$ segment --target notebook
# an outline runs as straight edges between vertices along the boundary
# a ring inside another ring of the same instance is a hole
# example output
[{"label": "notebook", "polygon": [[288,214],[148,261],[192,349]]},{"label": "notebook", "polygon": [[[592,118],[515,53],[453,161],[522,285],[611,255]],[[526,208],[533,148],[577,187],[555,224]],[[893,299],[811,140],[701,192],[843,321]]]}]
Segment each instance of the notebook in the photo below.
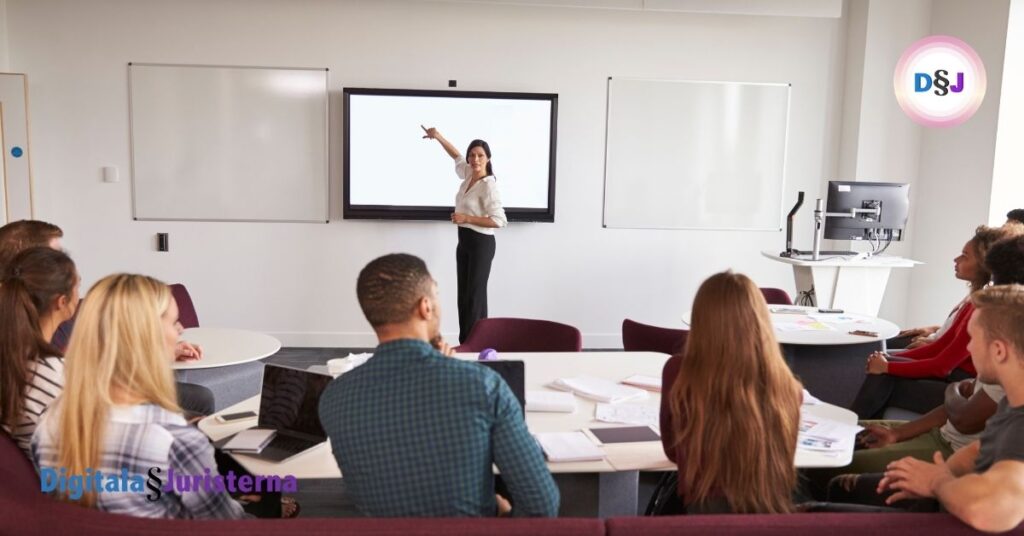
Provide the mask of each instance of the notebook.
[{"label": "notebook", "polygon": [[534,434],[549,461],[556,462],[595,461],[604,459],[605,455],[601,449],[597,446],[582,432],[559,432],[555,433],[542,433]]},{"label": "notebook", "polygon": [[569,392],[561,392],[545,390],[543,391],[528,391],[526,394],[526,410],[530,412],[543,412],[574,413],[576,409],[576,400],[574,395]]},{"label": "notebook", "polygon": [[553,388],[565,391],[571,391],[579,396],[606,403],[618,403],[626,401],[646,399],[648,395],[644,390],[619,384],[609,380],[586,376],[576,376],[578,377],[556,379],[551,385]]}]

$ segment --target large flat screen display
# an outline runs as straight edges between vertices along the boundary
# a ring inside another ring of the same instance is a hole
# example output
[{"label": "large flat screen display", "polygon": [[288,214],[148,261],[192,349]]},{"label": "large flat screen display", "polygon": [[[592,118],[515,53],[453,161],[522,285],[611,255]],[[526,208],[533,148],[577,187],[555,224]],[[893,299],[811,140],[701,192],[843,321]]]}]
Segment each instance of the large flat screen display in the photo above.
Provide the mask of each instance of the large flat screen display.
[{"label": "large flat screen display", "polygon": [[554,222],[557,94],[344,88],[344,218],[447,220],[452,212],[460,183],[453,160],[436,140],[425,139],[421,126],[434,127],[464,155],[471,140],[482,139],[490,145],[493,172],[508,221]]}]

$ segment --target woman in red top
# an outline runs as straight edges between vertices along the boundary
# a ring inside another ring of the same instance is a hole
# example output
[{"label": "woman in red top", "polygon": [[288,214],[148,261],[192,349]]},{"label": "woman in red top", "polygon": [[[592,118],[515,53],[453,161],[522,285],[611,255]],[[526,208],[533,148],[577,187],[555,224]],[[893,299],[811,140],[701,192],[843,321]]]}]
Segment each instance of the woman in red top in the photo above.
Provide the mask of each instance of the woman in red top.
[{"label": "woman in red top", "polygon": [[[943,403],[945,382],[965,379],[977,375],[966,347],[970,339],[966,328],[974,307],[965,299],[958,306],[948,327],[934,342],[890,356],[882,352],[874,352],[868,357],[866,365],[867,376],[851,408],[862,419],[880,419],[885,408],[898,397],[898,407],[924,414]],[[1002,239],[1024,234],[1024,224],[1009,224],[1002,227],[979,226],[974,235],[964,246],[960,255],[954,259],[955,278],[969,282],[971,292],[982,289],[991,280],[991,274],[984,264],[985,255],[992,245]],[[937,380],[942,383],[914,381],[919,379]]]},{"label": "woman in red top", "polygon": [[792,496],[798,482],[794,464],[801,400],[801,387],[784,360],[773,330],[767,305],[758,287],[746,275],[724,272],[713,276],[702,284],[695,298],[690,333],[682,355],[673,356],[664,367],[660,419],[663,445],[666,455],[678,465],[678,493],[688,513],[785,513],[793,511]]}]

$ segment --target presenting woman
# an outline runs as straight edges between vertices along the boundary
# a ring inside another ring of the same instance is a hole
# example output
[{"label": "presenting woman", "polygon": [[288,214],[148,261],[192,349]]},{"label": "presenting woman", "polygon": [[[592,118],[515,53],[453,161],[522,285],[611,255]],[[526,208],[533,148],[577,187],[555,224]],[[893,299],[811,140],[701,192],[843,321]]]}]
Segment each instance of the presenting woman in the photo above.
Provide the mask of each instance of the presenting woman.
[{"label": "presenting woman", "polygon": [[456,252],[459,323],[460,327],[459,342],[464,343],[476,321],[487,317],[487,286],[490,270],[496,247],[494,229],[504,227],[507,223],[490,162],[491,154],[489,146],[485,141],[477,139],[469,143],[466,158],[434,128],[421,126],[425,132],[424,138],[437,140],[448,154],[455,160],[455,171],[461,182],[455,201],[455,210],[451,216],[451,221],[458,226],[458,244]]}]

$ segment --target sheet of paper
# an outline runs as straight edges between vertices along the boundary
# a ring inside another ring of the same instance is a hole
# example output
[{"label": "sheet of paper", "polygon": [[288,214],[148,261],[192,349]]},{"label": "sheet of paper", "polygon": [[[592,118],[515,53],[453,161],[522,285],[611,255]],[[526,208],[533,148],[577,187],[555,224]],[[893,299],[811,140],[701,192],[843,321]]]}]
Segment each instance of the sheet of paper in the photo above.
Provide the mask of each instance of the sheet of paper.
[{"label": "sheet of paper", "polygon": [[816,405],[821,404],[821,400],[813,396],[807,389],[803,389],[803,400],[802,405]]},{"label": "sheet of paper", "polygon": [[860,426],[848,424],[817,416],[802,415],[799,427],[797,448],[804,450],[824,452],[841,452],[852,447],[857,433],[864,429]]},{"label": "sheet of paper", "polygon": [[646,404],[636,404],[632,403],[616,404],[598,403],[595,408],[595,417],[598,421],[610,423],[618,423],[647,426],[659,427],[659,407]]},{"label": "sheet of paper", "polygon": [[661,392],[661,377],[638,375],[634,375],[622,380],[621,383],[655,392]]},{"label": "sheet of paper", "polygon": [[809,317],[805,317],[794,321],[778,322],[774,322],[773,325],[776,330],[787,332],[798,331],[834,331],[835,328],[827,324],[815,320]]},{"label": "sheet of paper", "polygon": [[806,316],[820,322],[835,324],[868,324],[869,322],[860,318],[844,314],[835,314],[813,313]]},{"label": "sheet of paper", "polygon": [[644,390],[619,384],[609,380],[587,376],[578,376],[569,378],[561,378],[554,381],[550,386],[556,389],[574,392],[576,395],[601,402],[614,403],[646,399],[648,395]]}]

